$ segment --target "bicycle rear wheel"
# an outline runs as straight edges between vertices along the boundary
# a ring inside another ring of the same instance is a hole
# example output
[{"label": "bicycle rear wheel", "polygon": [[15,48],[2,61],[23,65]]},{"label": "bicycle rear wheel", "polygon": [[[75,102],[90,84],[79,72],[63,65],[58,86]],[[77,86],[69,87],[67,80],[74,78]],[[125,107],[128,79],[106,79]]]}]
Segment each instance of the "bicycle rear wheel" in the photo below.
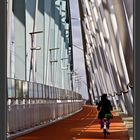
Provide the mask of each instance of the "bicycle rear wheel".
[{"label": "bicycle rear wheel", "polygon": [[107,132],[107,131],[108,130],[104,129],[103,128],[104,138],[106,138]]}]

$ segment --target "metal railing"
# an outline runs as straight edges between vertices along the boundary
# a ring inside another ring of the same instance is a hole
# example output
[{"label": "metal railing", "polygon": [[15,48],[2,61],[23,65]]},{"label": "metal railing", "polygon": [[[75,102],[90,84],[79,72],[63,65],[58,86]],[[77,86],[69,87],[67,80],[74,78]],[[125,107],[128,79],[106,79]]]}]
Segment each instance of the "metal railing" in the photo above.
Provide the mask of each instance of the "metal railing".
[{"label": "metal railing", "polygon": [[8,78],[7,80],[8,84],[8,99],[7,120],[7,132],[8,134],[12,134],[20,132],[38,126],[51,123],[52,121],[56,121],[76,112],[82,109],[83,102],[82,97],[81,95],[75,92],[46,85],[31,82]]}]

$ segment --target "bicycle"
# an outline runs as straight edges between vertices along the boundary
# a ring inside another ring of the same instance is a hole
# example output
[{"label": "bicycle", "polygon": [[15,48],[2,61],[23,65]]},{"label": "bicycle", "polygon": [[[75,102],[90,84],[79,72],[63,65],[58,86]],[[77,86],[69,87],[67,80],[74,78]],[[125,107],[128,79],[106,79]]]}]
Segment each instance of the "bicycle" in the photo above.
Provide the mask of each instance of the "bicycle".
[{"label": "bicycle", "polygon": [[109,126],[109,122],[110,124],[109,120],[112,116],[112,114],[105,114],[105,116],[103,120],[103,128],[102,126],[103,130],[104,138],[106,138],[106,134],[107,135],[111,134],[107,131],[108,127],[106,126]]},{"label": "bicycle", "polygon": [[104,121],[103,124],[104,122],[103,129],[104,138],[106,138],[107,133],[108,135],[107,128],[107,119],[105,118],[102,120]]}]

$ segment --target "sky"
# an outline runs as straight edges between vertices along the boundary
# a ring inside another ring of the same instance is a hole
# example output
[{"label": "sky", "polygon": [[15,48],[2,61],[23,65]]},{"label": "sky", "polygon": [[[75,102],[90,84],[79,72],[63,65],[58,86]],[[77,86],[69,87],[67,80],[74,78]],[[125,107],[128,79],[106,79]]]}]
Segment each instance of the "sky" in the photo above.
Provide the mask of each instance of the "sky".
[{"label": "sky", "polygon": [[[80,21],[78,5],[78,0],[70,0],[71,13],[72,23],[72,30],[73,40],[73,44],[77,46],[77,47],[74,47],[73,45],[73,51],[74,67],[74,71],[79,74],[78,75],[77,77],[81,78],[80,79],[80,90],[79,88],[80,93],[83,97],[84,98],[88,99],[88,95],[86,81],[85,69],[84,56],[82,49],[82,47],[83,49],[82,42],[81,32]],[[76,48],[78,47],[81,48],[81,49]]]}]

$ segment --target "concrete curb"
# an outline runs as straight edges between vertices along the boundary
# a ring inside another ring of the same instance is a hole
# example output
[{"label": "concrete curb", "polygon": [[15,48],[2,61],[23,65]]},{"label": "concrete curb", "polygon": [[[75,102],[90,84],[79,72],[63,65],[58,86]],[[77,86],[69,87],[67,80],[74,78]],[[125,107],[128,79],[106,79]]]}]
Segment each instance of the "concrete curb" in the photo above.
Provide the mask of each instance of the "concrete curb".
[{"label": "concrete curb", "polygon": [[129,140],[133,140],[133,116],[131,117],[126,114],[122,113],[124,112],[117,111],[119,115],[122,119],[128,130]]}]

